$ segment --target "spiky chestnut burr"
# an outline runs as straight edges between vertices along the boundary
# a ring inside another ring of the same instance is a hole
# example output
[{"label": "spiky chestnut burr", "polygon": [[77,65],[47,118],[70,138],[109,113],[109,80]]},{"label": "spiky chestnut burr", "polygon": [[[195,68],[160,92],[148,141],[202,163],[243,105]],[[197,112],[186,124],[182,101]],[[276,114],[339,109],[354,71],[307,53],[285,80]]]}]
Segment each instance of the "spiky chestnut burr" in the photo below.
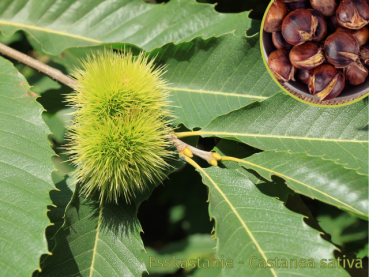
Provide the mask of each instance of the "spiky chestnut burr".
[{"label": "spiky chestnut burr", "polygon": [[162,68],[154,68],[154,63],[142,54],[136,57],[129,53],[116,53],[106,50],[91,55],[82,61],[82,67],[72,74],[78,84],[68,99],[75,109],[73,122],[69,128],[69,138],[70,142],[66,147],[71,161],[77,168],[75,172],[77,179],[81,184],[82,193],[88,195],[97,193],[102,201],[116,201],[123,195],[128,202],[133,197],[137,191],[143,191],[148,184],[162,181],[165,176],[164,171],[168,166],[165,160],[172,154],[167,150],[170,144],[170,130],[168,119],[172,118],[170,110],[165,108],[169,105],[165,81],[162,78]]}]

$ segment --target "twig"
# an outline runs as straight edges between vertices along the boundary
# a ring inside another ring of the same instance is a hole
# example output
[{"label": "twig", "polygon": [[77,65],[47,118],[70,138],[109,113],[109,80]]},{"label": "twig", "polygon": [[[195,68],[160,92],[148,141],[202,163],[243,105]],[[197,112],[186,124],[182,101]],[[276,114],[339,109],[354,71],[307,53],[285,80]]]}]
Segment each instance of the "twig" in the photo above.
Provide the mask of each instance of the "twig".
[{"label": "twig", "polygon": [[72,88],[76,87],[78,83],[74,80],[61,72],[61,71],[51,67],[31,57],[11,48],[1,43],[0,44],[0,53],[7,56],[19,61],[23,63],[28,66],[33,68],[64,84]]},{"label": "twig", "polygon": [[[177,149],[178,153],[179,153],[181,158],[184,156],[189,157],[193,157],[193,155],[195,155],[205,160],[210,164],[216,167],[218,159],[219,160],[221,160],[221,156],[218,153],[214,152],[209,152],[201,150],[191,146],[178,139],[176,134],[172,132],[171,140],[173,144]],[[184,157],[183,160],[185,160]]]}]

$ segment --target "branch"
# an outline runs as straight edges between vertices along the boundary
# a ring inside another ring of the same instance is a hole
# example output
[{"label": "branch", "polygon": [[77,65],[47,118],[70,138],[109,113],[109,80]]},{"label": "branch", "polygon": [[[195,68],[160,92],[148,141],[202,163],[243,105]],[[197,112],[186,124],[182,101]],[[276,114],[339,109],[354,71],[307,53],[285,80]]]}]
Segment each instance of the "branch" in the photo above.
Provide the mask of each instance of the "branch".
[{"label": "branch", "polygon": [[68,86],[72,88],[74,88],[77,86],[77,82],[71,78],[66,75],[64,75],[61,71],[51,67],[31,57],[11,48],[1,43],[0,44],[0,53],[16,60],[45,74],[55,80]]},{"label": "branch", "polygon": [[193,154],[205,160],[210,164],[214,166],[217,166],[217,161],[221,160],[221,156],[218,153],[214,152],[209,152],[198,149],[189,145],[178,139],[175,133],[173,131],[171,138],[172,144],[176,147],[179,154],[182,160],[187,161],[186,157],[193,157]]}]

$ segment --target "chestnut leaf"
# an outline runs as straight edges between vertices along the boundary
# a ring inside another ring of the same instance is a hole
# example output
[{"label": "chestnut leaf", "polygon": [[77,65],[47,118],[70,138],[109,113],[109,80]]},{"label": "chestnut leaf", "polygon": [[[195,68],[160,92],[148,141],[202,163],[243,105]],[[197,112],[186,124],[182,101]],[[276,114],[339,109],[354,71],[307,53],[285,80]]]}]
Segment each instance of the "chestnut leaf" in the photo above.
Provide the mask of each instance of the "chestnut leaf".
[{"label": "chestnut leaf", "polygon": [[54,153],[47,138],[50,133],[41,116],[43,108],[36,100],[34,93],[30,91],[30,87],[25,78],[16,70],[11,62],[0,57],[0,103],[1,108],[0,119],[1,124],[0,137],[0,186],[1,190],[0,197],[0,212],[1,216],[0,241],[1,276],[29,276],[35,270],[39,268],[39,257],[44,253],[48,253],[47,242],[45,236],[45,229],[50,223],[46,215],[47,211],[47,206],[52,204],[49,196],[49,192],[56,189],[51,178],[51,174],[54,168],[50,158]]},{"label": "chestnut leaf", "polygon": [[294,152],[306,152],[311,156],[323,156],[323,159],[331,159],[347,168],[354,169],[363,174],[368,174],[368,104],[366,99],[347,106],[332,108],[324,108],[307,105],[283,93],[280,93],[261,102],[253,103],[245,107],[216,118],[197,134],[207,137],[212,136],[237,140],[263,150],[290,150]]},{"label": "chestnut leaf", "polygon": [[310,156],[305,153],[299,153],[268,151],[256,154],[243,160],[245,162],[239,162],[239,165],[245,168],[255,170],[266,179],[271,180],[273,175],[279,176],[285,180],[287,185],[296,192],[332,205],[346,211],[350,212],[363,219],[368,220],[368,209],[369,205],[367,185],[369,180],[367,175],[358,174],[355,170],[347,169],[333,161],[323,159],[319,157]]},{"label": "chestnut leaf", "polygon": [[[282,202],[278,200],[265,195],[258,190],[253,183],[244,173],[244,169],[232,170],[213,167],[199,170],[204,182],[209,188],[209,212],[211,217],[215,219],[215,236],[217,240],[216,259],[232,259],[232,268],[222,267],[222,276],[275,276],[286,276],[286,269],[281,268],[282,260],[277,261],[279,267],[263,268],[257,271],[249,265],[257,267],[261,259],[265,260],[272,259],[275,266],[275,258],[282,253],[283,258],[289,262],[292,259],[305,259],[307,264],[309,259],[313,259],[315,268],[288,267],[288,275],[323,276],[326,271],[319,266],[321,259],[334,259],[333,252],[336,248],[320,236],[320,232],[309,227],[303,220],[303,216],[295,213],[286,208]],[[335,267],[329,274],[336,277],[349,275],[344,269]],[[252,257],[256,258],[250,261]]]},{"label": "chestnut leaf", "polygon": [[140,236],[142,229],[136,215],[136,203],[126,204],[123,198],[118,204],[112,203],[100,206],[100,202],[98,198],[85,198],[79,195],[79,186],[78,184],[72,198],[65,211],[65,222],[55,235],[55,248],[52,249],[53,255],[46,258],[43,262],[43,271],[35,276],[108,276],[135,276],[139,277],[146,268],[142,258],[141,253],[144,249],[143,243]]},{"label": "chestnut leaf", "polygon": [[95,1],[85,0],[57,2],[53,0],[43,0],[41,4],[39,0],[3,0],[0,18],[0,29],[5,36],[10,36],[18,30],[26,31],[40,44],[45,52],[52,55],[59,55],[65,48],[93,46],[108,43],[124,42],[137,45],[148,51],[172,41],[178,43],[191,40],[196,37],[201,36],[207,38],[233,32],[235,29],[237,34],[242,34],[245,30],[252,29],[255,34],[259,21],[253,21],[248,17],[249,11],[238,14],[222,14],[214,11],[214,5],[200,4],[193,0],[185,1],[173,0],[164,5],[154,5],[135,0],[105,1]]}]

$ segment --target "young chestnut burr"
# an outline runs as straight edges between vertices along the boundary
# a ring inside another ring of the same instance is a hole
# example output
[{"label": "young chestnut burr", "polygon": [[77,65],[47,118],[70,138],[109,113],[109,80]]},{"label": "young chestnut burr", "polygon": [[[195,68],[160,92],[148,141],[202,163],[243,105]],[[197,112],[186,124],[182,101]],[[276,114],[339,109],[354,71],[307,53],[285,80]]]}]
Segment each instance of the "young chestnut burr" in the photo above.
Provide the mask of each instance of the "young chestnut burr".
[{"label": "young chestnut burr", "polygon": [[344,32],[350,33],[356,37],[358,41],[360,46],[366,44],[369,38],[369,29],[366,27],[364,27],[358,30],[349,29],[341,27],[338,27],[336,31],[339,32],[339,31]]},{"label": "young chestnut burr", "polygon": [[359,85],[365,82],[365,81],[368,76],[368,71],[367,69],[359,60],[355,62],[351,64],[351,65],[344,69],[344,73],[347,81],[352,85]]},{"label": "young chestnut burr", "polygon": [[283,0],[283,1],[286,5],[286,6],[289,11],[293,11],[299,9],[306,9],[310,8],[310,1],[308,0]]},{"label": "young chestnut burr", "polygon": [[310,3],[312,7],[323,15],[327,17],[332,16],[334,15],[337,8],[337,4],[336,0],[310,0]]},{"label": "young chestnut burr", "polygon": [[277,49],[282,49],[291,50],[293,46],[293,45],[290,44],[286,42],[286,41],[283,37],[281,32],[279,31],[277,32],[273,32],[272,37],[272,41],[274,45]]},{"label": "young chestnut burr", "polygon": [[308,85],[311,77],[312,77],[313,73],[314,70],[311,70],[299,69],[297,75],[299,80],[303,82],[304,84]]},{"label": "young chestnut burr", "polygon": [[298,69],[302,69],[309,70],[315,68],[320,65],[325,61],[325,57],[323,52],[322,49],[312,42],[307,42],[301,45],[294,46],[289,55],[292,65]]},{"label": "young chestnut burr", "polygon": [[291,80],[295,81],[294,76],[295,72],[295,68],[294,67],[289,60],[288,51],[284,49],[279,49],[275,51],[274,51],[269,55],[268,60],[269,67],[274,75],[277,79],[278,81],[282,83],[287,82]]},{"label": "young chestnut burr", "polygon": [[270,33],[280,31],[281,29],[283,19],[284,19],[288,12],[286,6],[282,0],[274,0],[274,1],[267,13],[264,23],[263,30]]},{"label": "young chestnut burr", "polygon": [[345,78],[344,74],[333,66],[329,64],[324,64],[314,69],[313,74],[309,81],[308,87],[311,94],[315,96],[320,98],[320,100],[328,100],[332,99],[336,97],[341,93],[344,88],[345,84]]},{"label": "young chestnut burr", "polygon": [[363,63],[367,65],[369,65],[369,44],[368,44],[361,46],[360,51],[360,58]]},{"label": "young chestnut burr", "polygon": [[332,64],[337,68],[343,68],[348,66],[359,58],[359,51],[360,47],[357,39],[352,35],[348,33],[344,32],[336,32],[328,37],[325,42],[324,49],[325,47],[325,52],[328,62]]},{"label": "young chestnut burr", "polygon": [[363,28],[369,21],[369,5],[368,0],[342,0],[336,11],[337,20],[340,25],[346,28],[351,29],[355,29],[355,30]]},{"label": "young chestnut burr", "polygon": [[313,9],[308,9],[315,18],[317,19],[318,23],[315,33],[315,37],[313,40],[313,41],[318,42],[324,40],[327,34],[327,26],[326,22],[324,18],[320,13]]},{"label": "young chestnut burr", "polygon": [[318,24],[317,18],[312,15],[311,12],[305,9],[300,9],[293,11],[287,15],[283,21],[282,26],[282,34],[286,41],[290,44],[294,45],[298,45],[302,44],[307,41],[311,41],[315,39],[315,35]]}]

